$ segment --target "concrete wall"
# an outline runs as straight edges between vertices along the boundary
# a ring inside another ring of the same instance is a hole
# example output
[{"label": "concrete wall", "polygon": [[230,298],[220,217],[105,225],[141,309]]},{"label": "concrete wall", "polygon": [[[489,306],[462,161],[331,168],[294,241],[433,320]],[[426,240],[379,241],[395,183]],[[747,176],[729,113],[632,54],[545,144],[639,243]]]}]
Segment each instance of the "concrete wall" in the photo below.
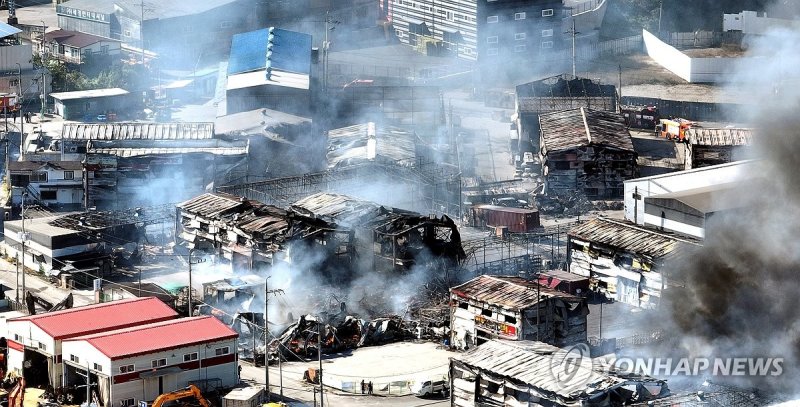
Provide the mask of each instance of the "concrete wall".
[{"label": "concrete wall", "polygon": [[726,58],[722,57],[700,58],[693,58],[660,40],[654,35],[643,29],[643,39],[647,53],[653,60],[688,82],[693,83],[700,83],[723,82],[733,80],[733,68],[744,58]]}]

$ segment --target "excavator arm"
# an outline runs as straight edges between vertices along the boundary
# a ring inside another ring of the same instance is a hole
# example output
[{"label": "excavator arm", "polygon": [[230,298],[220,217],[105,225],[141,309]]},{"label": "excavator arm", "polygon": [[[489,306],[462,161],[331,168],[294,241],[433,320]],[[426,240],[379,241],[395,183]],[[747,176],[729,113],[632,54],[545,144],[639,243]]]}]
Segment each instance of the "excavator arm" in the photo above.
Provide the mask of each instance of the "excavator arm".
[{"label": "excavator arm", "polygon": [[188,387],[168,393],[163,394],[156,398],[151,407],[162,407],[165,403],[190,397],[196,398],[202,407],[211,407],[209,402],[205,399],[199,389],[194,385],[190,384]]}]

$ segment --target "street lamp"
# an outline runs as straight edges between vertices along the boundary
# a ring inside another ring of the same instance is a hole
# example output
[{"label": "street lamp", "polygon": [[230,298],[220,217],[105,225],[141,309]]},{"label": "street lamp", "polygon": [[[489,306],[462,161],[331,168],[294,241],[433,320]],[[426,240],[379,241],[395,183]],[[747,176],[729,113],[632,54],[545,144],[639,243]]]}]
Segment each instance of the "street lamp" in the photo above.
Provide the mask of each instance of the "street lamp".
[{"label": "street lamp", "polygon": [[19,106],[20,126],[20,155],[21,159],[24,158],[24,146],[25,142],[24,123],[24,118],[22,117],[23,103],[23,98],[21,84],[21,63],[15,63],[18,67],[18,102]]}]

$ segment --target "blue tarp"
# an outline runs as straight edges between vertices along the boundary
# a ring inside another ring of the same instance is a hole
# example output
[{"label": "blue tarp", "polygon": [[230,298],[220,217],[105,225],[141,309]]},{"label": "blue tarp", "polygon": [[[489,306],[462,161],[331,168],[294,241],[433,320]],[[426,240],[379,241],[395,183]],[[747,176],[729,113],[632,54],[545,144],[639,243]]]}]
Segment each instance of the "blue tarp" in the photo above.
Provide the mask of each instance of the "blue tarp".
[{"label": "blue tarp", "polygon": [[2,38],[16,34],[20,32],[21,32],[21,30],[15,27],[5,23],[0,22],[0,38]]}]

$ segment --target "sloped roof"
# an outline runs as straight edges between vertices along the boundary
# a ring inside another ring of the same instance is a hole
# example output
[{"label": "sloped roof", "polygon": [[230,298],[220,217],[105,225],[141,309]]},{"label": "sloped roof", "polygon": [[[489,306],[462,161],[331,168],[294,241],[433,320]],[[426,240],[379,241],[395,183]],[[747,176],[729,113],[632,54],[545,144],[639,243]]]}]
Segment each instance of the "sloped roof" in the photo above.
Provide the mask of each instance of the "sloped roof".
[{"label": "sloped roof", "polygon": [[82,163],[79,161],[9,161],[9,171],[32,171],[37,170],[45,166],[50,166],[57,169],[76,171],[82,170]]},{"label": "sloped roof", "polygon": [[599,217],[583,223],[575,227],[568,232],[569,236],[583,240],[623,249],[629,252],[649,256],[653,258],[665,258],[675,255],[681,245],[700,245],[699,241],[689,238],[673,236],[637,225],[630,222]]},{"label": "sloped roof", "polygon": [[[149,11],[145,16],[145,20],[162,19],[197,14],[222,7],[237,0],[174,0],[172,1],[159,1],[147,2],[146,5]],[[118,7],[122,7],[134,16],[140,16],[140,0],[117,0],[113,1],[101,0],[70,0],[61,4],[74,9],[90,11],[108,14],[112,14],[118,11]]]},{"label": "sloped roof", "polygon": [[214,123],[208,122],[182,123],[184,122],[166,123],[120,122],[114,123],[64,123],[61,135],[62,139],[79,140],[189,140],[212,139],[214,135]]},{"label": "sloped roof", "polygon": [[100,42],[121,42],[118,40],[80,32],[64,30],[59,29],[54,31],[48,32],[44,35],[47,42],[55,42],[61,45],[67,45],[79,48],[83,48],[90,45]]},{"label": "sloped roof", "polygon": [[119,96],[128,95],[129,91],[119,88],[107,88],[103,89],[97,89],[65,92],[53,93],[48,96],[60,100],[69,100],[93,98]]},{"label": "sloped roof", "polygon": [[[588,355],[574,353],[573,350],[564,350],[541,342],[529,341],[515,341],[491,340],[463,354],[457,355],[452,359],[468,366],[479,369],[524,383],[536,389],[541,396],[558,405],[580,405],[580,399],[595,398],[618,387],[648,382],[658,387],[665,386],[665,382],[647,377],[639,377],[630,379],[614,374],[612,370],[606,371],[600,362],[591,360]],[[570,378],[559,379],[556,370],[565,368],[565,358],[570,356],[577,357],[569,360]]]},{"label": "sloped roof", "polygon": [[372,122],[332,130],[328,131],[328,149],[327,158],[329,168],[361,164],[368,162],[381,161],[401,165],[409,166],[414,164],[416,159],[416,137],[415,132],[393,127],[378,126]]},{"label": "sloped roof", "polygon": [[[113,360],[158,352],[200,344],[236,338],[238,334],[213,316],[201,316],[197,317],[182,318],[108,331],[101,333],[73,338],[71,341],[86,341],[106,356]],[[229,352],[237,352],[234,348]]]},{"label": "sloped roof", "polygon": [[582,108],[544,114],[539,116],[543,144],[542,147],[548,152],[562,151],[587,146],[603,146],[631,152],[635,152],[630,133],[625,125],[623,116],[616,113]]},{"label": "sloped roof", "polygon": [[299,213],[313,218],[317,218],[345,225],[352,225],[358,222],[374,218],[382,207],[376,203],[355,198],[346,195],[329,193],[322,192],[311,195],[292,204],[291,209]]},{"label": "sloped roof", "polygon": [[8,24],[0,22],[0,38],[4,38],[22,32],[20,31],[23,31],[18,28]]},{"label": "sloped roof", "polygon": [[685,134],[687,142],[694,145],[717,146],[732,146],[751,145],[753,141],[753,133],[752,129],[744,128],[711,128],[694,127],[686,129]]},{"label": "sloped roof", "polygon": [[79,307],[42,314],[15,318],[8,322],[29,321],[55,339],[66,339],[74,337],[150,323],[164,321],[175,318],[177,314],[174,310],[158,299],[153,297],[141,297]]},{"label": "sloped roof", "polygon": [[190,213],[206,217],[214,217],[219,216],[225,213],[232,212],[252,205],[256,201],[250,201],[233,195],[222,193],[205,193],[181,203],[177,204],[176,207]]},{"label": "sloped roof", "polygon": [[747,201],[739,198],[752,191],[752,186],[741,182],[732,182],[730,183],[719,184],[661,194],[645,197],[646,203],[658,200],[676,200],[696,210],[702,214],[706,214],[726,210],[744,207],[751,204]]},{"label": "sloped roof", "polygon": [[463,284],[451,288],[450,292],[458,296],[516,310],[521,310],[529,308],[548,298],[561,298],[569,300],[581,301],[578,297],[538,285],[537,282],[518,277],[481,275]]}]

